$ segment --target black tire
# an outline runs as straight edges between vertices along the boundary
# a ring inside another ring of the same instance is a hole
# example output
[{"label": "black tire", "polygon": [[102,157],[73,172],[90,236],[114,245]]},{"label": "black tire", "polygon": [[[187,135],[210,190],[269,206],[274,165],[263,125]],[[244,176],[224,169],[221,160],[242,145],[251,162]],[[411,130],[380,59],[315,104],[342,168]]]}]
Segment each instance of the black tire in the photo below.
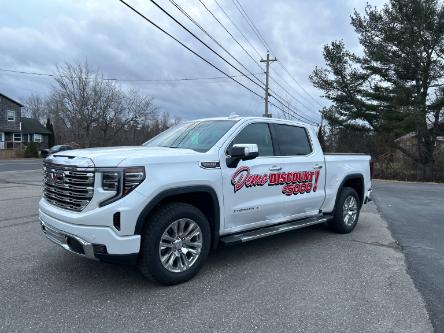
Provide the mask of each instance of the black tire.
[{"label": "black tire", "polygon": [[[177,202],[173,202],[161,206],[150,216],[143,227],[141,246],[138,262],[138,266],[143,275],[150,279],[164,285],[172,285],[182,283],[187,281],[196,275],[206,260],[210,251],[211,241],[211,233],[209,223],[204,214],[197,208],[189,204]],[[193,221],[200,227],[202,244],[199,256],[189,268],[181,272],[173,272],[164,267],[161,261],[159,250],[160,240],[165,231],[172,223],[181,219],[188,219]]]},{"label": "black tire", "polygon": [[[344,187],[339,194],[336,204],[334,215],[334,218],[328,222],[330,229],[338,233],[344,234],[352,232],[358,222],[361,205],[357,192],[352,188],[348,187]],[[353,223],[346,223],[344,215],[344,202],[351,196],[356,200],[357,206],[356,216],[354,219]]]}]

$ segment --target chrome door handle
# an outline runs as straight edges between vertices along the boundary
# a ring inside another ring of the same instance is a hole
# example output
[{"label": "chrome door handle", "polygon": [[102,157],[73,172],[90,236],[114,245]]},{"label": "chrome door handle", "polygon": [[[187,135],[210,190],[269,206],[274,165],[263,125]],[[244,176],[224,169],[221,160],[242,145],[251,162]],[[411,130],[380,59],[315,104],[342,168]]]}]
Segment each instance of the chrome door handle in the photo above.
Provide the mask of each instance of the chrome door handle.
[{"label": "chrome door handle", "polygon": [[322,169],[323,167],[323,166],[319,164],[315,164],[314,169]]},{"label": "chrome door handle", "polygon": [[271,167],[270,167],[269,171],[281,171],[282,169],[283,168],[275,165]]}]

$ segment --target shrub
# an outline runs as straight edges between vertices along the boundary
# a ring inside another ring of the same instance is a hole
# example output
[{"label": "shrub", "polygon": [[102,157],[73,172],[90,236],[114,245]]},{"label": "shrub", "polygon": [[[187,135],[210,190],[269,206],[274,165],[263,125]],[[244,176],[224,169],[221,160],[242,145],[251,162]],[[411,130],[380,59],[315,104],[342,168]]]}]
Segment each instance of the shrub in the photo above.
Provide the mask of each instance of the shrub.
[{"label": "shrub", "polygon": [[39,155],[37,147],[34,143],[29,143],[31,144],[28,144],[25,150],[24,155],[27,158],[36,157],[40,156]]}]

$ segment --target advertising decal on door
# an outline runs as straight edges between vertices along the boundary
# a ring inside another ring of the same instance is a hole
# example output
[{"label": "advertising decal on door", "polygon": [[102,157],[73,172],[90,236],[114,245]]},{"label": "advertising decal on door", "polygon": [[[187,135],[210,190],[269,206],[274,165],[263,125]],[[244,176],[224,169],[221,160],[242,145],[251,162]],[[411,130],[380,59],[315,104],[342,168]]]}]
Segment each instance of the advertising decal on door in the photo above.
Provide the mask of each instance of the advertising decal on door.
[{"label": "advertising decal on door", "polygon": [[291,172],[285,172],[262,174],[251,174],[250,168],[246,166],[242,166],[237,169],[232,176],[231,182],[235,193],[244,188],[252,188],[265,185],[272,186],[282,186],[282,193],[288,196],[312,192],[316,192],[320,173],[320,170],[297,171]]}]

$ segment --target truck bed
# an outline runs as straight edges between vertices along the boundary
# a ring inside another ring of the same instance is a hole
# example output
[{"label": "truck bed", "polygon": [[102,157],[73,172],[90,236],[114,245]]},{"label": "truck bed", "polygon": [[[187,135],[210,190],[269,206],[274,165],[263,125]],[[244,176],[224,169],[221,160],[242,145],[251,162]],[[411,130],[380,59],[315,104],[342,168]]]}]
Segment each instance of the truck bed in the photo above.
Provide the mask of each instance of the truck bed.
[{"label": "truck bed", "polygon": [[371,181],[369,164],[371,159],[370,155],[360,154],[348,154],[340,153],[338,154],[324,154],[324,156],[326,167],[326,182],[325,190],[326,198],[322,208],[323,211],[328,213],[332,211],[334,207],[338,189],[341,182],[348,176],[355,174],[359,174],[364,175],[364,184],[367,184],[364,191],[368,191],[371,187]]}]

